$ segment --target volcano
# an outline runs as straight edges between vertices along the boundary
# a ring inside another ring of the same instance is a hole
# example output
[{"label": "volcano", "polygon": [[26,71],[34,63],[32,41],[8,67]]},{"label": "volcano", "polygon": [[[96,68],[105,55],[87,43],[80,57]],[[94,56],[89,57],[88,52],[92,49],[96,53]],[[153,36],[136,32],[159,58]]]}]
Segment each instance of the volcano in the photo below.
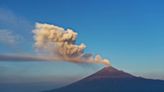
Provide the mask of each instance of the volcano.
[{"label": "volcano", "polygon": [[106,67],[99,71],[81,80],[64,87],[48,91],[43,91],[46,92],[164,92],[164,81],[160,80],[146,79],[141,77],[137,77],[125,72],[119,70],[113,67],[109,66],[110,67]]}]

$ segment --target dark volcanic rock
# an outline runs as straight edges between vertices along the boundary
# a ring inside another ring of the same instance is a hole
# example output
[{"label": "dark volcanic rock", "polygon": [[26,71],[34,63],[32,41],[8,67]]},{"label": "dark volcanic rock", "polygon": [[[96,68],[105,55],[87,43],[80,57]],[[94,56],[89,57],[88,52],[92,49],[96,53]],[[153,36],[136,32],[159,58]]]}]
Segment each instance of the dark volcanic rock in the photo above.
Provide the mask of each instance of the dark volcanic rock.
[{"label": "dark volcanic rock", "polygon": [[94,74],[79,81],[64,87],[48,91],[44,91],[47,92],[164,92],[164,81],[158,80],[147,79],[139,77],[136,77],[132,75],[116,69],[115,68],[108,66],[110,67],[106,67]]}]

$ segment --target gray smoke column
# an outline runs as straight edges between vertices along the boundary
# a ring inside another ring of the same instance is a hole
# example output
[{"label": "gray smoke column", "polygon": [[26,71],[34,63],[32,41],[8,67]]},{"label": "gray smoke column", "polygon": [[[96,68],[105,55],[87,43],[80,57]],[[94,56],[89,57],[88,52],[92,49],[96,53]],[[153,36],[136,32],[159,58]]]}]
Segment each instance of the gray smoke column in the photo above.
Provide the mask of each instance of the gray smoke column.
[{"label": "gray smoke column", "polygon": [[91,54],[84,53],[84,49],[87,47],[83,43],[79,45],[76,44],[77,34],[77,33],[70,29],[66,29],[66,31],[64,28],[53,25],[47,24],[36,23],[35,29],[33,30],[35,43],[34,45],[38,53],[46,54],[47,56],[51,56],[48,58],[52,59],[51,58],[59,60],[68,61],[78,63],[97,63],[109,65],[109,60],[105,59],[104,59],[99,55],[94,56]]},{"label": "gray smoke column", "polygon": [[38,56],[34,55],[17,55],[9,54],[3,55],[5,54],[1,55],[0,56],[0,61],[18,61],[23,62],[21,61],[27,62],[32,61],[30,62],[37,61],[50,61],[54,60],[55,61],[59,60],[59,59],[55,57],[56,58],[52,57],[39,56],[41,55]]}]

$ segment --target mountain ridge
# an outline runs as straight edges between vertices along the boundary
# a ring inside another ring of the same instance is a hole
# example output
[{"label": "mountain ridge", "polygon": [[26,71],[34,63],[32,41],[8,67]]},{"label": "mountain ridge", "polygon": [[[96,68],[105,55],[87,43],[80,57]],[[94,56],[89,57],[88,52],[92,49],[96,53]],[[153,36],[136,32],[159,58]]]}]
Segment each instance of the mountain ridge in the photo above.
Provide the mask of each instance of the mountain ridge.
[{"label": "mountain ridge", "polygon": [[164,92],[164,81],[160,80],[146,79],[147,78],[137,77],[123,71],[121,71],[111,66],[107,66],[109,67],[105,67],[97,72],[87,77],[69,85],[61,88],[55,89],[48,91],[43,91],[46,92],[81,92]]}]

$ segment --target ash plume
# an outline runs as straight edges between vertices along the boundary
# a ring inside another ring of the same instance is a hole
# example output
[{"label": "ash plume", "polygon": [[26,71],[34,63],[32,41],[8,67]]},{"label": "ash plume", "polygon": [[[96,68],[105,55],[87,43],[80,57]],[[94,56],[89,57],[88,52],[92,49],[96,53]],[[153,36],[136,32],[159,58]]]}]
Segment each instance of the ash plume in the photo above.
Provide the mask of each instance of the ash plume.
[{"label": "ash plume", "polygon": [[64,28],[53,25],[47,24],[36,23],[35,29],[33,30],[35,43],[35,47],[38,52],[43,52],[47,54],[47,53],[55,57],[57,57],[61,59],[61,60],[74,62],[77,63],[96,63],[105,64],[109,64],[109,60],[105,59],[104,59],[99,55],[94,56],[91,54],[84,53],[84,49],[86,48],[86,45],[82,43],[79,45],[76,44],[77,34],[77,33],[70,29],[66,29],[66,31]]},{"label": "ash plume", "polygon": [[70,29],[66,29],[66,31],[64,28],[53,25],[47,24],[36,23],[35,28],[33,31],[34,37],[34,42],[35,40],[34,47],[37,52],[37,55],[29,55],[31,54],[25,55],[0,55],[0,61],[64,61],[76,63],[96,63],[108,65],[110,64],[108,59],[104,59],[99,55],[95,55],[95,56],[91,54],[85,53],[84,52],[86,45],[82,43],[80,45],[76,44],[77,34],[77,33]]}]

